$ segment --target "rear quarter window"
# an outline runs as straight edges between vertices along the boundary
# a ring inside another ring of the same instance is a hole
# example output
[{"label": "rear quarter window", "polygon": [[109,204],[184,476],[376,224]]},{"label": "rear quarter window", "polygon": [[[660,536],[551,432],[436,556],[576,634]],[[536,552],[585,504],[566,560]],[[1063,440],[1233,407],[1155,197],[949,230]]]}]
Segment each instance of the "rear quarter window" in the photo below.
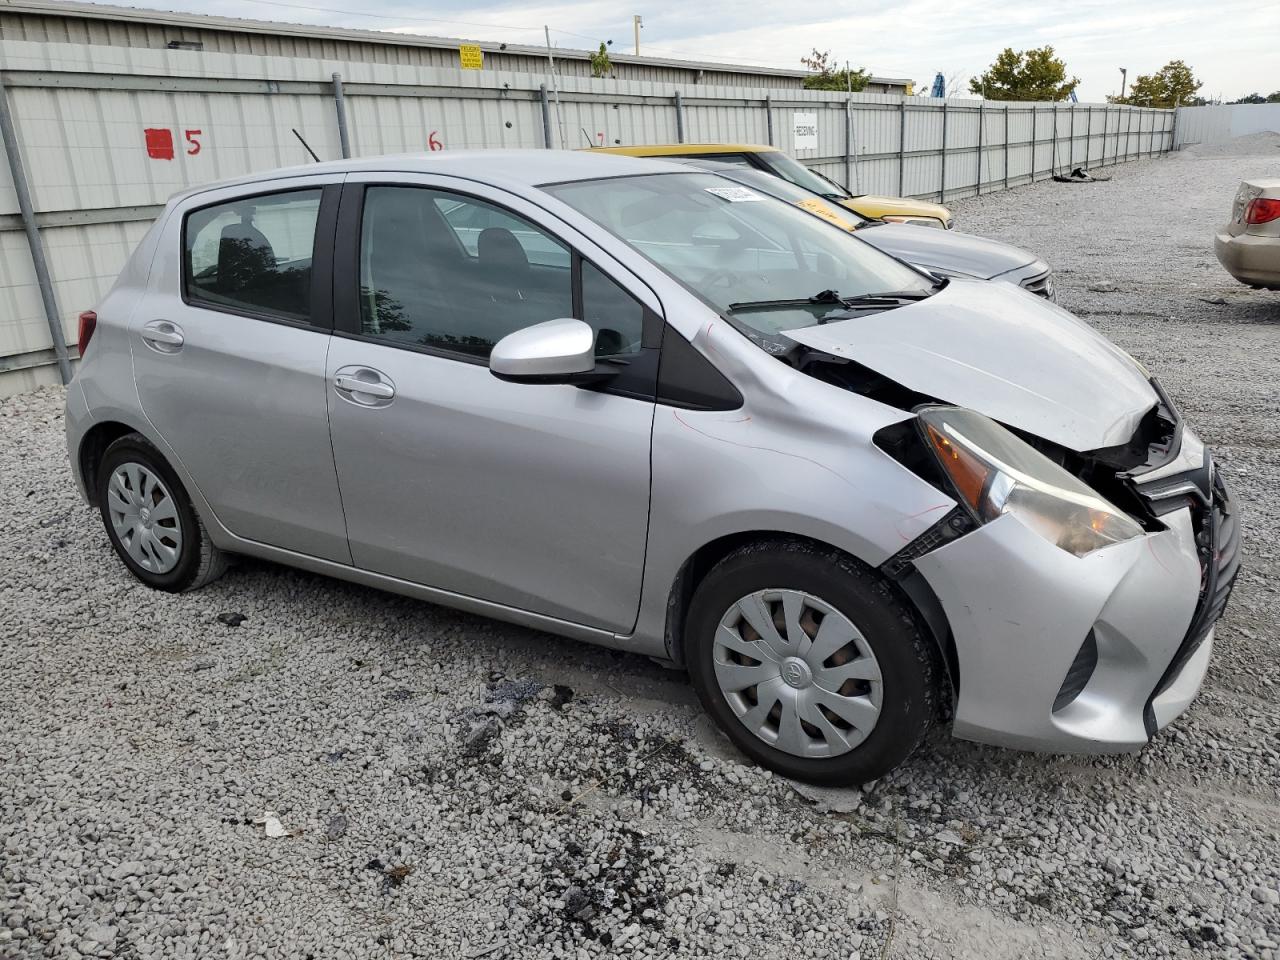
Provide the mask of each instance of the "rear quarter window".
[{"label": "rear quarter window", "polygon": [[212,308],[301,321],[311,319],[311,267],[322,192],[321,188],[241,198],[197,210],[187,214],[183,232],[184,255],[183,298]]}]

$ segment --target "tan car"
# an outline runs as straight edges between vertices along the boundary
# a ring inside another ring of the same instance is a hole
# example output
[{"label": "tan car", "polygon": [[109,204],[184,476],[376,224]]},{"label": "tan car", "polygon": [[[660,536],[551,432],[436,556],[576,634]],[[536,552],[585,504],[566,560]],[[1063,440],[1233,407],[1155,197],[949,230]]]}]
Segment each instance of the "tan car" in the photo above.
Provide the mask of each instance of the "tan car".
[{"label": "tan car", "polygon": [[1280,290],[1280,179],[1243,180],[1235,198],[1231,221],[1218,232],[1215,238],[1215,252],[1220,263],[1236,280],[1255,288]]},{"label": "tan car", "polygon": [[592,152],[621,154],[626,156],[668,159],[699,158],[756,169],[780,178],[847,208],[868,219],[947,229],[954,228],[954,219],[950,210],[943,205],[919,199],[865,194],[854,195],[835,182],[800,163],[774,147],[760,145],[711,143],[707,144],[676,144],[586,148]]}]

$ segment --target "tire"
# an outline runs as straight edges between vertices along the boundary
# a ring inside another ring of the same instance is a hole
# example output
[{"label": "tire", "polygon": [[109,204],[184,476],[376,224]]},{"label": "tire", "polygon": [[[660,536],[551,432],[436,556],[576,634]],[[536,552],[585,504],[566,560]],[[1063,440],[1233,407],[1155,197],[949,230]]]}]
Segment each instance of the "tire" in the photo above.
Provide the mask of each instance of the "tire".
[{"label": "tire", "polygon": [[115,440],[104,453],[94,477],[98,505],[110,542],[130,572],[141,582],[156,589],[174,593],[197,589],[219,577],[226,569],[226,556],[212,543],[181,482],[155,446],[135,432]]},{"label": "tire", "polygon": [[[791,778],[826,785],[853,785],[877,779],[906,760],[924,739],[939,711],[941,668],[937,647],[922,633],[910,609],[882,576],[842,552],[801,541],[768,541],[744,546],[722,559],[697,586],[685,623],[685,655],[691,679],[703,706],[738,748],[764,767]],[[764,617],[773,624],[758,631]]]}]

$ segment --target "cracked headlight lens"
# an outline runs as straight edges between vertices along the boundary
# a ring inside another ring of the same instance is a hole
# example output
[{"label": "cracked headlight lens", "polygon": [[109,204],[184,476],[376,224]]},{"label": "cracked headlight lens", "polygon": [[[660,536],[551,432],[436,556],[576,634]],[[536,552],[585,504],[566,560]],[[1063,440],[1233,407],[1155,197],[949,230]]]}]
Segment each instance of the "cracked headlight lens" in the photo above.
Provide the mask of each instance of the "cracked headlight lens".
[{"label": "cracked headlight lens", "polygon": [[918,416],[926,441],[957,494],[982,523],[1005,514],[1013,515],[1037,534],[1066,551],[1080,557],[1100,548],[1141,536],[1145,532],[1138,523],[1083,482],[991,419],[966,408],[937,406],[920,409]]}]

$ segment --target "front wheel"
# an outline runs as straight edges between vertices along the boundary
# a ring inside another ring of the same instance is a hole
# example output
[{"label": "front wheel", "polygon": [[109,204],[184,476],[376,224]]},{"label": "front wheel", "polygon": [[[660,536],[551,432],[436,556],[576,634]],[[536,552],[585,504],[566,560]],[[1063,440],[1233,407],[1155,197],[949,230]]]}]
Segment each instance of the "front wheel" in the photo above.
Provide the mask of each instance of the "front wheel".
[{"label": "front wheel", "polygon": [[131,573],[148,586],[173,593],[195,589],[217,578],[225,570],[225,557],[211,541],[182,484],[157,449],[140,434],[130,434],[115,441],[106,449],[95,476],[99,508],[111,543]]},{"label": "front wheel", "polygon": [[718,562],[697,587],[686,622],[685,649],[691,678],[704,707],[741,751],[768,768],[791,778],[832,785],[855,784],[878,778],[905,760],[921,743],[937,713],[938,655],[890,584],[869,568],[835,550],[795,540],[745,546]]}]

